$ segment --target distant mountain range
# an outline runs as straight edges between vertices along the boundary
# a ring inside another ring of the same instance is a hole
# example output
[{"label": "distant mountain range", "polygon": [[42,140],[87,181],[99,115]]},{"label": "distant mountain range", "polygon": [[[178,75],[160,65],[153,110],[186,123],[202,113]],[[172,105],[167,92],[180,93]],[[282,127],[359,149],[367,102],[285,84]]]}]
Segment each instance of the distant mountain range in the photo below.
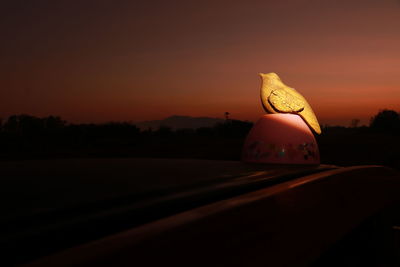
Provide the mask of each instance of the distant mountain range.
[{"label": "distant mountain range", "polygon": [[225,119],[218,118],[202,117],[198,117],[182,116],[174,115],[161,120],[157,120],[138,122],[134,124],[143,130],[148,128],[157,129],[161,126],[166,126],[175,129],[189,128],[194,129],[204,127],[213,127],[215,124],[220,123],[225,121]]}]

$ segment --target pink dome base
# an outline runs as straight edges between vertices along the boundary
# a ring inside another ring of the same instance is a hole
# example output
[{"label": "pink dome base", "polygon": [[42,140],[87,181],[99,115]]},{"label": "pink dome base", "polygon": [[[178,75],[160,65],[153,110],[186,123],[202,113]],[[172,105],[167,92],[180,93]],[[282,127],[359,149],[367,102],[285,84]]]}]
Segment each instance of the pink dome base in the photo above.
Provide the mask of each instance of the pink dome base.
[{"label": "pink dome base", "polygon": [[247,162],[277,164],[320,164],[320,159],[318,146],[313,134],[308,126],[300,116],[292,114],[268,114],[261,117],[252,128],[246,138],[242,153],[242,161]]}]

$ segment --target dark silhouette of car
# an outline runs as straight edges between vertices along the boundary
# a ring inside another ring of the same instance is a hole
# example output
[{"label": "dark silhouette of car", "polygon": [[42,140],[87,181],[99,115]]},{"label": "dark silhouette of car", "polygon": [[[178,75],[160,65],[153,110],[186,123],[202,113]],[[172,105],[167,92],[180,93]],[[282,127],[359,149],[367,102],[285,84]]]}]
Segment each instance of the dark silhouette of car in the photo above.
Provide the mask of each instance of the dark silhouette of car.
[{"label": "dark silhouette of car", "polygon": [[276,266],[399,266],[399,225],[400,175],[398,171],[382,166],[364,166],[342,167],[327,165],[278,165],[248,164],[236,161],[183,160],[175,159],[75,159],[4,162],[0,163],[2,175],[2,207],[0,244],[3,265],[50,266]]}]

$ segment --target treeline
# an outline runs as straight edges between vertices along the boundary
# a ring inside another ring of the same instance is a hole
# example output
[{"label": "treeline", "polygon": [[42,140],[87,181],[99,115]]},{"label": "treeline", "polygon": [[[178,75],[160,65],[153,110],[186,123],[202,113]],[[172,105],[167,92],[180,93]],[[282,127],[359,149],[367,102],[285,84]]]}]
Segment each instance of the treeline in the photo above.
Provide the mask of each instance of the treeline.
[{"label": "treeline", "polygon": [[[12,135],[28,137],[31,136],[42,136],[48,134],[58,134],[65,131],[68,135],[81,136],[86,135],[89,137],[130,137],[142,134],[147,135],[152,134],[156,136],[169,136],[173,134],[182,135],[224,136],[227,137],[244,137],[251,128],[253,123],[245,121],[227,119],[224,123],[217,124],[213,127],[204,127],[196,129],[181,129],[173,130],[167,126],[161,126],[157,129],[149,128],[141,131],[136,125],[126,122],[113,122],[101,124],[70,124],[58,116],[51,116],[40,118],[33,116],[22,114],[24,115],[11,115],[4,123],[0,118],[0,132]],[[331,126],[326,125],[323,128],[328,131],[333,128],[340,128],[344,129],[351,128],[368,128],[375,131],[397,133],[400,129],[400,114],[392,110],[382,110],[371,119],[369,127],[357,127],[358,122],[349,127]],[[354,118],[353,122],[358,120]]]},{"label": "treeline", "polygon": [[400,133],[400,113],[397,112],[393,110],[382,110],[375,116],[371,118],[370,128],[377,131],[393,133]]},{"label": "treeline", "polygon": [[0,122],[0,133],[3,133],[2,137],[7,136],[34,138],[47,137],[61,135],[66,138],[72,138],[72,140],[98,138],[130,138],[142,135],[147,136],[151,135],[161,137],[168,137],[172,135],[188,135],[211,136],[236,137],[244,137],[252,127],[252,122],[228,119],[223,123],[218,123],[211,127],[203,127],[195,129],[190,128],[173,130],[167,126],[161,126],[156,129],[149,128],[141,130],[134,124],[127,122],[112,122],[100,124],[69,124],[64,120],[57,116],[51,116],[40,118],[28,115],[14,115],[9,117],[5,123]]},{"label": "treeline", "polygon": [[[166,126],[162,126],[156,129],[140,129],[132,123],[124,122],[114,122],[102,124],[71,124],[56,116],[50,116],[42,118],[26,115],[13,115],[0,124],[0,159],[4,160],[23,159],[50,158],[87,157],[154,157],[191,158],[229,160],[239,160],[244,139],[252,126],[251,122],[229,119],[212,127],[206,127],[195,129],[180,129],[174,130]],[[322,134],[317,137],[323,163],[343,165],[370,164],[379,164],[398,167],[400,156],[400,114],[392,110],[382,110],[371,119],[369,126],[336,127],[324,126]]]},{"label": "treeline", "polygon": [[384,165],[400,169],[400,114],[392,110],[382,110],[371,118],[369,126],[355,127],[323,127],[321,136],[317,136],[322,162],[329,164],[344,165],[358,165],[371,164]]},{"label": "treeline", "polygon": [[132,123],[124,122],[113,122],[101,124],[70,124],[56,116],[51,116],[40,118],[28,115],[12,115],[4,123],[0,123],[0,159],[48,158],[67,157],[175,157],[194,157],[220,159],[233,159],[229,154],[231,149],[226,149],[222,152],[215,151],[208,154],[203,151],[207,149],[215,150],[230,140],[243,140],[253,124],[251,122],[227,119],[224,123],[219,123],[212,127],[204,127],[196,129],[180,129],[174,130],[166,126],[162,126],[156,129],[147,129],[141,130]]}]

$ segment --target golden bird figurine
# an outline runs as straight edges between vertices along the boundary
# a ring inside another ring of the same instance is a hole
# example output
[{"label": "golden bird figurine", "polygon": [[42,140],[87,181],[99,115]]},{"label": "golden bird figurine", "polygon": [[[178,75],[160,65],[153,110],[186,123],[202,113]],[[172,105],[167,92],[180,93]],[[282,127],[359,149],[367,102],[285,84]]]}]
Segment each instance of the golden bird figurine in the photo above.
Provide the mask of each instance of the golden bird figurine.
[{"label": "golden bird figurine", "polygon": [[261,94],[261,98],[262,104],[267,113],[287,113],[298,114],[317,134],[321,134],[321,129],[319,125],[318,121],[311,107],[302,95],[293,88],[289,87],[283,83],[279,77],[276,73],[270,73],[266,74],[260,73],[262,80]]}]

